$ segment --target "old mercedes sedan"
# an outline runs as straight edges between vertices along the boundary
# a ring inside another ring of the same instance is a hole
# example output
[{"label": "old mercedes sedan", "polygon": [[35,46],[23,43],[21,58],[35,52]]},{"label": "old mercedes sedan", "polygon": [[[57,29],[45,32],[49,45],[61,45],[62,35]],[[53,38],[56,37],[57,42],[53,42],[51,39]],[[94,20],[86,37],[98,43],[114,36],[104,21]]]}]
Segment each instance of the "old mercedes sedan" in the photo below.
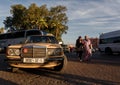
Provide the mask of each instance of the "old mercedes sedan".
[{"label": "old mercedes sedan", "polygon": [[6,60],[12,69],[12,71],[16,71],[13,69],[20,68],[50,68],[56,71],[60,71],[64,69],[67,63],[67,59],[63,51],[63,49],[57,40],[54,36],[50,36],[46,35],[47,36],[35,35],[31,35],[33,36],[29,36],[26,40],[25,43],[21,44],[11,45],[7,47]]}]

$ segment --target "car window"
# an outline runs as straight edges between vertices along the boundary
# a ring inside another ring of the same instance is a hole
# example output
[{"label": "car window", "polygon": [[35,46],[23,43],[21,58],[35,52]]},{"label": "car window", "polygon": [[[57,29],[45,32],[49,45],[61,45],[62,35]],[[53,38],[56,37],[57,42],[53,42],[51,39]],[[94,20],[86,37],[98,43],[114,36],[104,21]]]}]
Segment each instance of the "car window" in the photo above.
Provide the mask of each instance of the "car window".
[{"label": "car window", "polygon": [[26,43],[58,43],[58,42],[55,37],[47,36],[29,36],[31,37],[27,38]]}]

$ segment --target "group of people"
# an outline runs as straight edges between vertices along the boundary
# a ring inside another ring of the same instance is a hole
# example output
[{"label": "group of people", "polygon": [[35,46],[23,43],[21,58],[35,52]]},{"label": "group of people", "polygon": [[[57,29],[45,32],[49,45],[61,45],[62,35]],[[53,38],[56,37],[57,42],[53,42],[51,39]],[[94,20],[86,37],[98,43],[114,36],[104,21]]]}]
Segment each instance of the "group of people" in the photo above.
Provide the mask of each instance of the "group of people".
[{"label": "group of people", "polygon": [[76,50],[77,54],[80,59],[80,61],[89,61],[91,56],[92,56],[92,44],[88,36],[86,35],[83,40],[81,36],[80,35],[76,41]]}]

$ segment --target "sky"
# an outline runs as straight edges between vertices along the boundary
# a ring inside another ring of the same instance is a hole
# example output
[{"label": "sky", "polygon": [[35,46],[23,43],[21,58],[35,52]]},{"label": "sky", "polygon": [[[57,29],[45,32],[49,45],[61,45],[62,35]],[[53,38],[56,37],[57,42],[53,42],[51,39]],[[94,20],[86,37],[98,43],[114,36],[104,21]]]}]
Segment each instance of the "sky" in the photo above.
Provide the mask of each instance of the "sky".
[{"label": "sky", "polygon": [[66,6],[67,10],[66,12],[68,19],[67,27],[68,26],[67,34],[63,34],[62,36],[62,40],[63,40],[65,44],[75,44],[75,42],[78,37],[78,36],[82,36],[84,38],[85,35],[89,35],[88,36],[93,38],[100,37],[98,36],[102,33],[113,31],[120,30],[120,0],[0,0],[0,28],[3,27],[4,27],[3,21],[4,21],[6,17],[11,16],[10,12],[11,6],[17,4],[21,4],[26,7],[30,6],[32,3],[36,3],[37,6],[40,6],[46,4],[47,6],[47,8],[54,7],[59,5]]}]

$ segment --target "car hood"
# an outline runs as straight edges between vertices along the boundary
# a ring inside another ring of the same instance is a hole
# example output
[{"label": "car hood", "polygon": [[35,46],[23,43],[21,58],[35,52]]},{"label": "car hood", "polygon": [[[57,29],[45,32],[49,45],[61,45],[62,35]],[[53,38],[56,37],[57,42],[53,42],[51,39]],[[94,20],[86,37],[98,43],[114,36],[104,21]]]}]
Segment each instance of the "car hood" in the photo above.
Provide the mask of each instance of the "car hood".
[{"label": "car hood", "polygon": [[29,43],[25,44],[22,44],[12,45],[7,48],[16,48],[29,47],[36,47],[40,46],[40,47],[53,48],[61,48],[61,45],[57,44],[47,43]]}]

